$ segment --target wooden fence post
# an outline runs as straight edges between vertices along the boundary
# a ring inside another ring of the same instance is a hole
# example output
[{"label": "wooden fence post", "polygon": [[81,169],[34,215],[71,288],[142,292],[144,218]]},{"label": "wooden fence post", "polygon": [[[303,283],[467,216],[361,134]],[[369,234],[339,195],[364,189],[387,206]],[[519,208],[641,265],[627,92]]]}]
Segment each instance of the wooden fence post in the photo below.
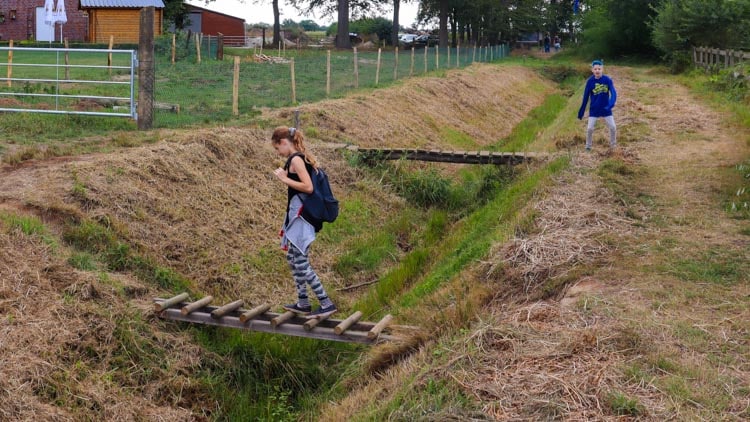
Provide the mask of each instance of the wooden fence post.
[{"label": "wooden fence post", "polygon": [[435,65],[435,69],[438,70],[439,68],[439,45],[436,45],[435,50],[435,61],[436,61]]},{"label": "wooden fence post", "polygon": [[451,62],[451,48],[449,43],[447,50],[446,61],[446,67],[447,69],[450,68]]},{"label": "wooden fence post", "polygon": [[476,60],[476,45],[474,45],[473,48],[472,58],[472,62],[473,64]]},{"label": "wooden fence post", "polygon": [[176,51],[176,35],[174,32],[172,35],[171,58],[171,63],[174,64],[175,64]]},{"label": "wooden fence post", "polygon": [[414,71],[415,53],[415,49],[412,45],[411,52],[410,70],[409,75],[410,77],[413,76]]},{"label": "wooden fence post", "polygon": [[65,37],[64,40],[64,46],[66,50],[64,55],[65,71],[65,79],[68,80],[70,79],[70,71],[69,67],[70,63],[69,58],[69,43],[67,37]]},{"label": "wooden fence post", "polygon": [[151,6],[140,9],[139,58],[138,78],[139,82],[139,91],[137,107],[137,122],[139,130],[144,130],[151,129],[153,125],[153,113],[154,91],[155,74],[154,63],[154,21],[155,7]]},{"label": "wooden fence post", "polygon": [[295,60],[293,56],[290,61],[291,74],[292,92],[292,103],[295,104],[297,103],[296,94],[296,88],[295,67]]},{"label": "wooden fence post", "polygon": [[395,82],[398,78],[398,74],[399,56],[399,51],[398,47],[395,47],[394,52],[394,62],[393,79]]},{"label": "wooden fence post", "polygon": [[428,69],[428,53],[429,47],[427,46],[425,46],[424,53],[424,72],[422,73],[427,73]]},{"label": "wooden fence post", "polygon": [[240,56],[234,56],[233,82],[232,97],[232,105],[233,115],[238,117],[239,113],[238,103],[239,91],[239,82],[240,60]]},{"label": "wooden fence post", "polygon": [[114,38],[113,35],[110,35],[109,44],[108,48],[110,51],[108,54],[108,61],[109,75],[111,76],[112,69],[111,69],[113,58],[111,50],[113,49]]},{"label": "wooden fence post", "polygon": [[194,39],[196,48],[197,62],[199,65],[201,62],[201,40],[200,42],[199,34],[195,33],[197,34],[194,34]]},{"label": "wooden fence post", "polygon": [[354,70],[355,85],[355,89],[359,87],[359,81],[358,60],[358,56],[357,49],[355,46],[353,49]]},{"label": "wooden fence post", "polygon": [[456,67],[459,68],[460,68],[460,44],[457,44],[456,59]]},{"label": "wooden fence post", "polygon": [[326,85],[326,96],[328,97],[330,96],[331,88],[331,51],[327,49],[327,57],[326,66],[327,70]]},{"label": "wooden fence post", "polygon": [[224,35],[221,33],[219,33],[217,39],[217,60],[223,61],[224,51]]},{"label": "wooden fence post", "polygon": [[7,73],[7,86],[10,87],[12,86],[12,80],[11,82],[12,73],[13,51],[13,42],[12,38],[9,42],[8,58]]},{"label": "wooden fence post", "polygon": [[378,48],[377,62],[376,65],[375,85],[376,87],[379,83],[379,77],[381,65],[381,53],[382,49]]}]

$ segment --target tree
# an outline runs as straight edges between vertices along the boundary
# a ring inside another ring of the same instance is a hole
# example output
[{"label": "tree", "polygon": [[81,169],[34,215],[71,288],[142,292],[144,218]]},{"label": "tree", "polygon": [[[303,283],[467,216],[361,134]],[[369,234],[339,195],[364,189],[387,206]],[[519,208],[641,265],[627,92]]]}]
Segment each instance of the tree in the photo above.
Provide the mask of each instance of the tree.
[{"label": "tree", "polygon": [[176,29],[183,29],[190,24],[189,15],[189,10],[186,4],[184,4],[183,0],[164,0],[165,7],[163,11],[164,19],[167,23],[172,23]]},{"label": "tree", "polygon": [[363,15],[371,11],[380,11],[382,5],[379,0],[289,0],[291,4],[299,10],[310,12],[317,10],[321,11],[324,16],[329,16],[336,13],[337,17],[337,32],[335,44],[337,48],[351,48],[351,42],[349,36],[349,22],[350,16],[358,16]]},{"label": "tree", "polygon": [[703,46],[724,49],[746,49],[750,42],[750,0],[716,0],[710,3],[699,0],[679,0],[675,1],[664,1],[654,8],[654,16],[650,22],[651,36],[654,46],[663,53],[663,57],[670,65],[672,71],[677,72],[689,66],[692,47]]},{"label": "tree", "polygon": [[588,0],[586,10],[582,12],[583,17],[582,22],[582,48],[591,56],[612,56],[635,55],[644,56],[653,55],[656,51],[653,45],[648,24],[655,14],[653,6],[661,2],[663,0],[631,0],[627,1],[615,0]]}]

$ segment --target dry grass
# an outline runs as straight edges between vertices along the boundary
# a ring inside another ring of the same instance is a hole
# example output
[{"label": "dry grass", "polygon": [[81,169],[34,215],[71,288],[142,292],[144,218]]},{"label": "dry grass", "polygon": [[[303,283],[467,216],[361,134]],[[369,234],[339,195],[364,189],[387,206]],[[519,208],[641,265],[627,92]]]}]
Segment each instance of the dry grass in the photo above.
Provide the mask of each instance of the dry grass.
[{"label": "dry grass", "polygon": [[[154,131],[155,144],[119,149],[112,153],[29,160],[0,168],[0,208],[14,213],[39,216],[54,237],[61,234],[68,223],[86,219],[105,223],[138,255],[154,259],[157,265],[174,270],[190,279],[196,292],[226,300],[242,298],[249,304],[264,302],[279,303],[294,294],[285,260],[277,247],[277,234],[285,201],[286,190],[273,178],[272,170],[281,163],[269,144],[269,130],[254,128],[217,128],[182,131]],[[127,274],[76,271],[64,261],[71,251],[53,250],[37,239],[0,230],[0,346],[3,374],[0,384],[0,419],[45,420],[113,419],[135,420],[200,418],[214,410],[196,376],[211,358],[182,335],[163,332],[159,321],[150,317],[150,298],[167,294]],[[353,141],[364,146],[437,146],[441,131],[450,126],[473,137],[480,146],[504,136],[544,98],[544,90],[553,88],[528,70],[481,65],[440,78],[419,78],[390,89],[375,91],[370,97],[336,100],[303,107],[303,127],[311,130],[310,147],[330,173],[335,192],[344,200],[363,189],[360,176],[327,141]],[[330,291],[346,284],[330,270],[342,246],[317,242],[312,253],[313,262]],[[367,192],[374,215],[397,215],[406,204],[389,192]],[[275,124],[289,124],[290,111],[272,111],[266,117]],[[341,304],[354,299],[358,293],[340,293]],[[385,223],[379,220],[370,222],[374,231]],[[390,351],[390,356],[400,360],[401,351]],[[414,343],[402,346],[411,351]]]}]

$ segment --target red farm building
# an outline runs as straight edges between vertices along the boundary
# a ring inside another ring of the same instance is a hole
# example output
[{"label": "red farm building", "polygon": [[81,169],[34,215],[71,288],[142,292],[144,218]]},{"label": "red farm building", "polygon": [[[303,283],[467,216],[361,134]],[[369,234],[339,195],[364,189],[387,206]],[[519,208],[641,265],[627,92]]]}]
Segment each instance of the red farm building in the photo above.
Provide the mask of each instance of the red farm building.
[{"label": "red farm building", "polygon": [[190,23],[184,30],[189,30],[193,33],[200,33],[207,35],[215,36],[220,34],[224,35],[226,44],[230,44],[244,43],[245,33],[245,23],[244,19],[192,5],[186,4],[189,8],[189,15]]}]

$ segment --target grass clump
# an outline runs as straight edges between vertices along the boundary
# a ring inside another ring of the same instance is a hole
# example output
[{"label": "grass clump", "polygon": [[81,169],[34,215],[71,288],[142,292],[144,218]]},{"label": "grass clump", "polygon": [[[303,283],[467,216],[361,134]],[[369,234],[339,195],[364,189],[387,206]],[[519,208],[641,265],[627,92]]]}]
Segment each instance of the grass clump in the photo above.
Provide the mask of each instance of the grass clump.
[{"label": "grass clump", "polygon": [[607,401],[609,406],[615,415],[620,416],[626,416],[637,417],[643,415],[645,411],[642,405],[640,405],[637,399],[631,398],[619,391],[613,391],[608,395],[608,399]]},{"label": "grass clump", "polygon": [[54,248],[57,246],[57,242],[45,225],[38,217],[26,215],[24,216],[17,215],[12,213],[0,212],[0,220],[11,230],[17,230],[27,236],[38,237],[46,244]]},{"label": "grass clump", "polygon": [[727,250],[714,248],[702,252],[698,257],[682,258],[676,259],[668,270],[669,273],[684,281],[697,282],[702,282],[726,286],[730,286],[742,282],[750,281],[747,276],[750,274],[750,263],[747,262],[740,251]]}]

